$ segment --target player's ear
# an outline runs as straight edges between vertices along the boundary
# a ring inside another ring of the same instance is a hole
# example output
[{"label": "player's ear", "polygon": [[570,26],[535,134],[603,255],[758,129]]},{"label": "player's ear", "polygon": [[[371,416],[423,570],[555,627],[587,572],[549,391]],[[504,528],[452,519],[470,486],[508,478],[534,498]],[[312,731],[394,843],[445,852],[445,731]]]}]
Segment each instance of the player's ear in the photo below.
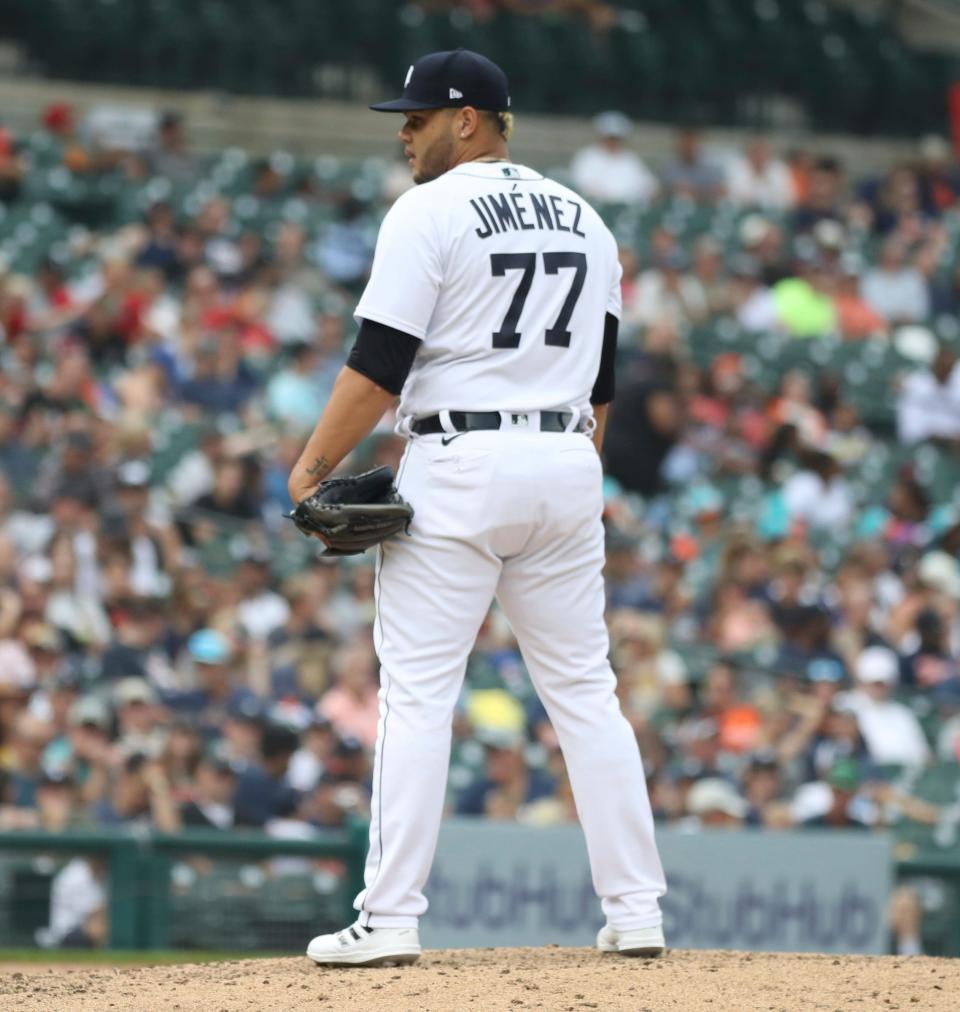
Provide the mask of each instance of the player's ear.
[{"label": "player's ear", "polygon": [[455,111],[454,120],[456,134],[460,140],[468,140],[475,134],[479,125],[479,114],[477,110],[469,105]]}]

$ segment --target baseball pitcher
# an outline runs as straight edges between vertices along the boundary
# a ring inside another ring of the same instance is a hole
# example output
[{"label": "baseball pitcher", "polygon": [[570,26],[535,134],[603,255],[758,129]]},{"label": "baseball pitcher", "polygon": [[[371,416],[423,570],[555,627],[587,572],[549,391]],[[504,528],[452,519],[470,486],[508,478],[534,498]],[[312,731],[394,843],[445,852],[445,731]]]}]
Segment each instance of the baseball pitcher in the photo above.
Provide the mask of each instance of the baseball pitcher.
[{"label": "baseball pitcher", "polygon": [[[295,521],[341,555],[379,542],[374,639],[381,667],[380,712],[364,890],[356,897],[357,922],[338,933],[312,939],[306,954],[319,964],[364,965],[413,962],[421,952],[417,929],[443,811],[453,712],[478,630],[494,597],[512,626],[530,674],[559,738],[587,842],[594,884],[607,920],[596,941],[603,951],[655,957],[665,948],[658,900],[666,891],[637,742],[616,701],[604,616],[601,440],[614,389],[613,364],[621,302],[616,240],[580,195],[509,158],[507,142],[512,126],[507,78],[499,67],[476,53],[461,50],[429,54],[409,68],[401,98],[371,108],[404,115],[399,133],[417,186],[397,200],[382,223],[368,285],[356,309],[359,337],[289,481]],[[382,473],[328,483],[323,480],[372,428],[399,395],[398,431],[408,439],[394,488]]]}]

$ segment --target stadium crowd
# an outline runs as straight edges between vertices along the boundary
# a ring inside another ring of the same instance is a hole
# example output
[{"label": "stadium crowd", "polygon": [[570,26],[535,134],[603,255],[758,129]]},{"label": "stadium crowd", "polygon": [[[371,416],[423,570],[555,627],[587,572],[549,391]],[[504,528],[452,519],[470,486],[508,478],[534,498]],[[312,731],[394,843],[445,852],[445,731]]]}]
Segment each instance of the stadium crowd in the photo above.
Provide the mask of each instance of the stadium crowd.
[{"label": "stadium crowd", "polygon": [[[352,308],[370,262],[378,217],[407,182],[392,168],[332,171],[328,160],[302,165],[283,152],[258,161],[233,150],[208,159],[191,152],[181,119],[169,113],[137,151],[98,145],[67,105],[54,106],[32,136],[0,132],[0,216],[25,222],[3,245],[0,311],[0,829],[141,825],[158,828],[250,826],[281,834],[336,826],[368,804],[379,682],[372,642],[373,557],[328,564],[284,520],[287,475],[350,349]],[[866,830],[910,821],[952,839],[960,819],[957,801],[924,799],[913,788],[926,770],[955,771],[960,758],[960,523],[954,491],[960,443],[960,368],[956,363],[960,174],[949,146],[935,138],[878,178],[859,178],[831,155],[799,148],[780,156],[762,136],[721,157],[698,132],[679,131],[672,161],[650,167],[633,150],[625,117],[606,113],[569,170],[572,184],[601,205],[622,241],[624,312],[617,399],[607,446],[607,584],[612,657],[624,711],[639,737],[657,819],[679,826],[847,827]],[[539,824],[575,819],[572,796],[548,717],[534,696],[510,631],[495,608],[481,631],[455,720],[449,811]],[[878,389],[857,399],[857,370],[831,368],[849,350],[895,363]],[[344,470],[397,461],[403,448],[387,420]],[[43,249],[28,244],[54,215],[64,226]],[[773,339],[776,351],[766,366],[758,350]]]}]

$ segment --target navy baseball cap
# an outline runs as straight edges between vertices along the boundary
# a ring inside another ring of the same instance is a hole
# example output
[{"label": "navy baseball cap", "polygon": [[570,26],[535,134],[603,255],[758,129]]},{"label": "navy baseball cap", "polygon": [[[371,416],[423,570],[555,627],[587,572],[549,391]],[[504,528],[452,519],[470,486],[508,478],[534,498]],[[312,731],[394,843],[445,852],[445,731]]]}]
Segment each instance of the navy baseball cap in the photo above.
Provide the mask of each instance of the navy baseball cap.
[{"label": "navy baseball cap", "polygon": [[502,113],[510,108],[508,81],[505,73],[498,65],[480,54],[464,49],[452,51],[435,52],[422,57],[408,69],[401,98],[371,105],[371,110],[389,112],[403,112],[429,109],[470,107]]}]

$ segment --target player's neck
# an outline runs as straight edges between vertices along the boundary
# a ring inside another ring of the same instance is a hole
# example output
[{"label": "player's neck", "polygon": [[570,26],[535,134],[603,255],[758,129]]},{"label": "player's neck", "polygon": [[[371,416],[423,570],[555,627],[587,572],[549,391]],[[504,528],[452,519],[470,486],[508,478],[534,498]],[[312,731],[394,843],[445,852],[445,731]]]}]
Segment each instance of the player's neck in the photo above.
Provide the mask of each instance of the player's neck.
[{"label": "player's neck", "polygon": [[494,144],[487,144],[465,147],[455,158],[451,168],[470,162],[487,162],[510,161],[509,152],[506,143],[502,141]]}]

